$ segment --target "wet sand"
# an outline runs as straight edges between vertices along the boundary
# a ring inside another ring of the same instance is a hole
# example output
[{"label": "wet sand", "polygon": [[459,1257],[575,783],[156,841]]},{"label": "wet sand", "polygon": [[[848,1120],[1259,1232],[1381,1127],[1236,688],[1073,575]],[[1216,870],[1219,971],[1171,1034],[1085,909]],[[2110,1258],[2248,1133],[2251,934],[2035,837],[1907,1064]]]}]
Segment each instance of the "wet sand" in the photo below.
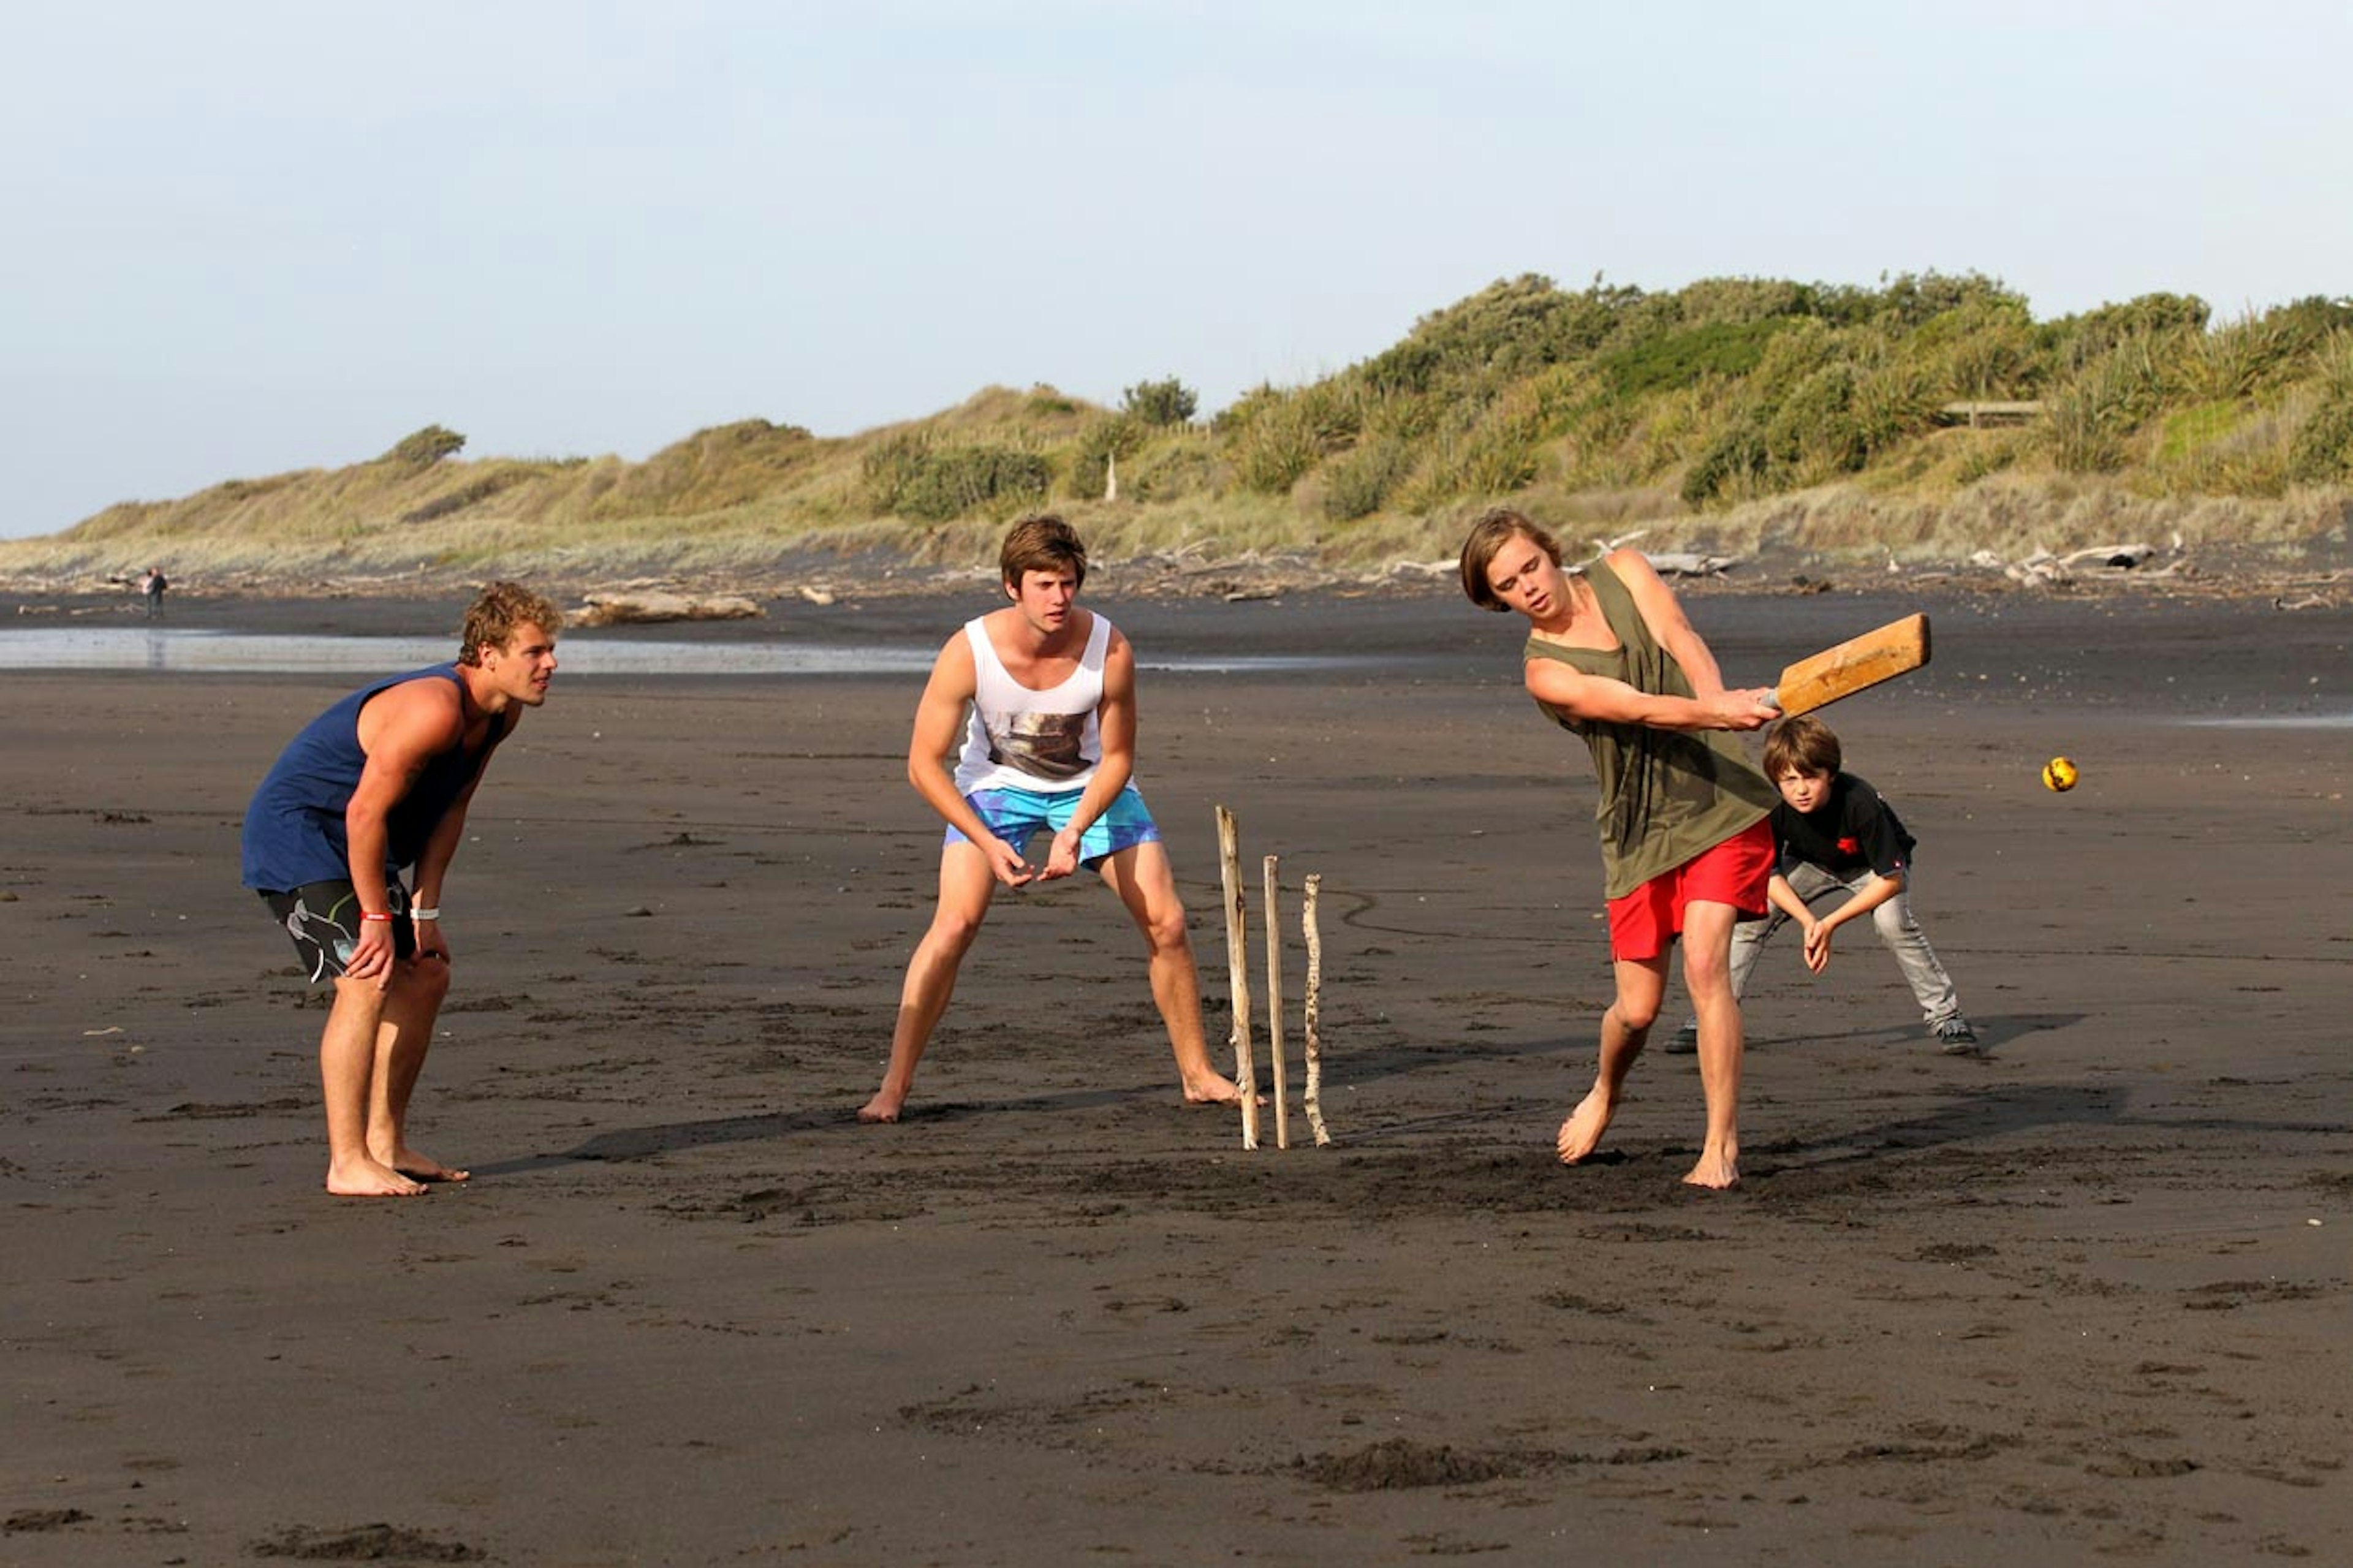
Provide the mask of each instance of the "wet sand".
[{"label": "wet sand", "polygon": [[[1324,877],[1325,1105],[1335,1145],[1242,1152],[1233,1115],[1181,1108],[1134,935],[1099,885],[1002,896],[898,1128],[854,1123],[881,1071],[904,961],[928,914],[939,829],[900,774],[916,682],[893,678],[560,679],[485,784],[445,899],[458,974],[412,1131],[476,1179],[406,1203],[325,1198],[314,1046],[322,1014],[235,867],[244,800],[285,738],[348,683],[301,676],[11,675],[0,883],[0,1175],[8,1256],[0,1560],[13,1564],[215,1563],[264,1557],[530,1563],[1400,1562],[1435,1556],[1810,1563],[2344,1560],[2353,1552],[2348,1237],[2353,1237],[2351,616],[2220,601],[1936,599],[1936,663],[1829,715],[1921,839],[1916,905],[1990,1051],[1982,1061],[1937,1055],[1890,959],[1857,931],[1818,981],[1778,942],[1750,999],[1741,1190],[1683,1189],[1702,1121],[1693,1058],[1651,1055],[1597,1163],[1559,1168],[1552,1135],[1588,1079],[1609,980],[1584,754],[1517,691],[1514,625],[1430,592],[1260,604],[1097,601],[1144,648],[1376,655],[1327,675],[1147,676],[1139,770],[1186,888],[1216,1034],[1227,1015],[1212,805],[1238,812],[1248,866],[1282,855],[1292,1049],[1298,1046],[1297,879]],[[1694,595],[1728,675],[1748,682],[1919,600]],[[934,599],[694,634],[936,643],[969,605]],[[453,605],[215,605],[242,629],[438,632]],[[2062,751],[2084,773],[2066,797],[2035,777]]]}]

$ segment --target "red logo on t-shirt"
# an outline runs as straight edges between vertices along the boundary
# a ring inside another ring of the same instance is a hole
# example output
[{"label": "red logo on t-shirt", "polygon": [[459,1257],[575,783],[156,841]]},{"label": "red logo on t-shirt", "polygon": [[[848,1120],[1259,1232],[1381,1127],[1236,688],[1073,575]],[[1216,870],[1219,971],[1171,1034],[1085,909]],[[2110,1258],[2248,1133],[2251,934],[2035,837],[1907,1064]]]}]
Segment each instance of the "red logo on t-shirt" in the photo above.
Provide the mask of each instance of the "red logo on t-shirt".
[{"label": "red logo on t-shirt", "polygon": [[1843,855],[1860,855],[1862,847],[1858,839],[1851,837],[1841,837],[1837,843],[1837,848]]}]

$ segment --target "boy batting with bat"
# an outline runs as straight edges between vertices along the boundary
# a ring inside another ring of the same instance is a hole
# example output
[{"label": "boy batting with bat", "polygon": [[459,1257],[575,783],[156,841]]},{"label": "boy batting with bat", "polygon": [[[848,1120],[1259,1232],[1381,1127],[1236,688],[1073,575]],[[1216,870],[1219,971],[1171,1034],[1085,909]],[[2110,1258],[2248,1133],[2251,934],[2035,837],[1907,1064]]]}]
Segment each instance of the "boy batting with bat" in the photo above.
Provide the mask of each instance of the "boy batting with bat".
[{"label": "boy batting with bat", "polygon": [[1715,659],[1671,590],[1638,551],[1618,549],[1580,573],[1564,570],[1560,547],[1550,534],[1518,511],[1500,508],[1480,518],[1463,544],[1460,565],[1465,595],[1485,610],[1518,612],[1530,626],[1523,655],[1525,688],[1546,714],[1588,742],[1600,786],[1598,815],[1617,994],[1602,1020],[1596,1082],[1561,1126],[1556,1144],[1563,1163],[1578,1163],[1597,1149],[1663,1000],[1671,949],[1682,941],[1684,981],[1695,1006],[1707,1131],[1701,1155],[1683,1180],[1704,1188],[1727,1188],[1738,1183],[1737,1103],[1743,1045],[1738,1004],[1729,979],[1729,954],[1736,919],[1765,912],[1775,844],[1767,821],[1775,790],[1725,731],[1757,730],[1778,715],[1765,689],[1726,689]]}]

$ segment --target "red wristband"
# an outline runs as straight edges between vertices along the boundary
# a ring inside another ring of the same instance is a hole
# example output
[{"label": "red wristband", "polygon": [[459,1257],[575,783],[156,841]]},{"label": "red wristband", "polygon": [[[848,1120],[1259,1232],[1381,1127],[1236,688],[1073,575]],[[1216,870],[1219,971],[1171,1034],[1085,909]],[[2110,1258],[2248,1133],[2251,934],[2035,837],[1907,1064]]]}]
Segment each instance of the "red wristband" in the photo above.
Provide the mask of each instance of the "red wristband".
[{"label": "red wristband", "polygon": [[390,912],[364,911],[360,917],[363,921],[381,921],[389,922],[395,918]]}]

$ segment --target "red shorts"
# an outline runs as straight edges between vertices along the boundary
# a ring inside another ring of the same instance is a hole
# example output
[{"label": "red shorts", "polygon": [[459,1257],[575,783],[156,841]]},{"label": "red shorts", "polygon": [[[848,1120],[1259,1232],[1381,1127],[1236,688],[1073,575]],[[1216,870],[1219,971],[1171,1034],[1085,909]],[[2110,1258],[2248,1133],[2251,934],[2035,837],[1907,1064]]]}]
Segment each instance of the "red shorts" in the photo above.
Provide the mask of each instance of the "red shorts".
[{"label": "red shorts", "polygon": [[1761,915],[1767,908],[1767,891],[1776,858],[1776,838],[1767,817],[1688,861],[1641,884],[1628,895],[1607,901],[1613,961],[1643,961],[1660,957],[1683,930],[1686,908],[1695,900],[1729,904],[1747,915]]}]

